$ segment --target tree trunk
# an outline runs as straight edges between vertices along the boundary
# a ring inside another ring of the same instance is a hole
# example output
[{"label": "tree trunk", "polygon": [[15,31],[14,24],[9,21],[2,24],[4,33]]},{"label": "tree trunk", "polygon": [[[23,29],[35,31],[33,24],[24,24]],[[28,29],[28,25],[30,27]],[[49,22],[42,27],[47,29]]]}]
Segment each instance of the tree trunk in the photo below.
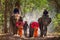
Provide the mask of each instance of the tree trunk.
[{"label": "tree trunk", "polygon": [[0,1],[0,12],[1,10],[1,0]]},{"label": "tree trunk", "polygon": [[10,17],[11,17],[13,12],[14,2],[13,0],[10,0],[9,11],[9,33],[12,33],[13,31],[12,26],[10,21]]},{"label": "tree trunk", "polygon": [[7,15],[8,7],[7,3],[8,5],[8,0],[5,0],[5,7],[4,18],[4,33],[7,33],[8,32],[7,27]]}]

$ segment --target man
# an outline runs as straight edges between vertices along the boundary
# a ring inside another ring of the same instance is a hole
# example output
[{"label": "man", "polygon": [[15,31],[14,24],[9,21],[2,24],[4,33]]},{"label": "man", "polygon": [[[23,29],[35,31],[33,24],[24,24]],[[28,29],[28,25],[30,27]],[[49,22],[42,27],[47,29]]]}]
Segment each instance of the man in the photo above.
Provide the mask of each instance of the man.
[{"label": "man", "polygon": [[18,27],[17,29],[16,24],[16,22],[19,21],[23,21],[22,17],[19,15],[19,11],[16,7],[13,12],[15,13],[10,17],[10,23],[12,27],[13,31],[13,35],[16,34],[17,34]]},{"label": "man", "polygon": [[49,17],[48,12],[47,10],[44,10],[43,15],[42,17],[38,19],[38,22],[40,26],[40,29],[41,35],[39,36],[43,37],[43,35],[46,36],[47,34],[47,27],[50,23],[51,22],[51,18]]}]

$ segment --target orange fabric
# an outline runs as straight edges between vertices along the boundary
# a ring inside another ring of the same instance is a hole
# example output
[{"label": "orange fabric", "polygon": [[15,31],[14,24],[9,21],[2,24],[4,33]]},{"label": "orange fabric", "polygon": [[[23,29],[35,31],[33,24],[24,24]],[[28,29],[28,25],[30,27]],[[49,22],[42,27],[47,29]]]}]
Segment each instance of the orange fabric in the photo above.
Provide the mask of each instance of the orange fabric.
[{"label": "orange fabric", "polygon": [[18,36],[19,34],[21,38],[22,36],[22,34],[23,26],[20,26],[18,30]]},{"label": "orange fabric", "polygon": [[38,35],[38,28],[36,26],[34,29],[34,37],[37,37]]}]

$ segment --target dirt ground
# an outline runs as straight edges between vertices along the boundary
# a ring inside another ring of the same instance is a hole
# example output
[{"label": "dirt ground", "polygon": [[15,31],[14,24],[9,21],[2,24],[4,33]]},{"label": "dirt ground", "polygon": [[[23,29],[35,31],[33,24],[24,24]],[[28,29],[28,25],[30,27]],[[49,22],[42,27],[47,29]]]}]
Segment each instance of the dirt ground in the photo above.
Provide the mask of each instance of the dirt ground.
[{"label": "dirt ground", "polygon": [[0,40],[60,40],[60,36],[59,36],[56,34],[49,34],[45,37],[41,37],[33,38],[35,37],[29,38],[24,37],[20,38],[19,36],[15,36],[8,34],[1,34],[0,36]]}]

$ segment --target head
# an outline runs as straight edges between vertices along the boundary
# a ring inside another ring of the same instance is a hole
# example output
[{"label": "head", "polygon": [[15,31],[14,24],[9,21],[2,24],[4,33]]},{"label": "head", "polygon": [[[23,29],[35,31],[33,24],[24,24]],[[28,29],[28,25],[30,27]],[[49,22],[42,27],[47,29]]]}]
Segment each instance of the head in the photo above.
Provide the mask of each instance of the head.
[{"label": "head", "polygon": [[13,12],[15,13],[13,14],[19,14],[19,9],[15,8]]},{"label": "head", "polygon": [[45,9],[43,13],[43,15],[48,15],[48,11]]},{"label": "head", "polygon": [[19,14],[19,9],[15,8],[14,11],[13,11],[15,16],[17,17],[21,14]]},{"label": "head", "polygon": [[24,22],[27,23],[27,21]]}]

